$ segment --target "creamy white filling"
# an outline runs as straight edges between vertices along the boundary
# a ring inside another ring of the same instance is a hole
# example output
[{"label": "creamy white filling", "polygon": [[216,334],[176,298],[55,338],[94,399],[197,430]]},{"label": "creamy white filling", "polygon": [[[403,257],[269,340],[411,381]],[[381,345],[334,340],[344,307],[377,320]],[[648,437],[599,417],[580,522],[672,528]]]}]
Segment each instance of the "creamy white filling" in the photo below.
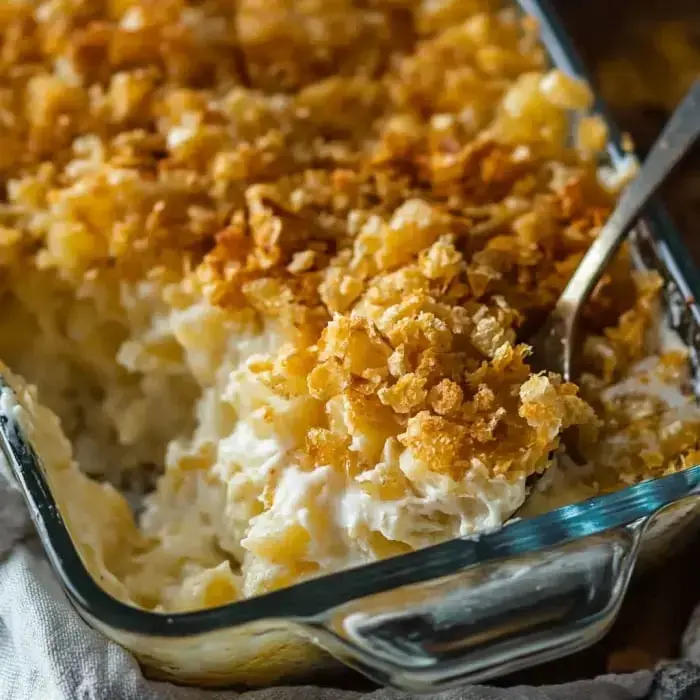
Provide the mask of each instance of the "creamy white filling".
[{"label": "creamy white filling", "polygon": [[[254,518],[242,545],[252,547],[252,540],[274,535],[276,530],[294,523],[300,524],[311,535],[305,559],[318,563],[322,570],[340,570],[376,558],[368,540],[369,533],[377,532],[390,541],[406,544],[416,549],[450,539],[497,527],[505,522],[522,503],[525,495],[524,478],[509,482],[504,479],[482,479],[470,485],[470,492],[459,489],[452,493],[429,487],[424,495],[410,495],[394,500],[380,500],[365,492],[360,484],[340,474],[330,466],[318,467],[312,471],[304,471],[291,464],[284,469],[276,489],[272,506],[262,514]],[[314,512],[323,514],[320,519],[313,516]]]},{"label": "creamy white filling", "polygon": [[638,397],[655,399],[663,403],[666,410],[672,411],[679,420],[696,419],[700,415],[700,411],[694,398],[683,391],[682,387],[676,382],[665,381],[659,367],[659,357],[652,356],[644,359],[633,367],[628,377],[610,387],[601,393],[603,401],[611,401],[625,397]]},{"label": "creamy white filling", "polygon": [[[661,440],[691,422],[700,422],[700,407],[695,398],[684,387],[685,381],[671,378],[665,373],[660,356],[654,355],[642,360],[632,367],[627,377],[603,391],[601,397],[604,402],[614,402],[622,400],[634,400],[641,419],[646,411],[662,409],[654,430],[635,429],[633,437],[624,431],[607,436],[600,450],[601,460],[614,461],[616,455],[634,448],[639,455],[645,452],[658,453],[661,447]],[[558,507],[590,498],[598,493],[590,478],[594,473],[595,464],[575,464],[564,451],[560,450],[549,470],[542,476],[523,511],[523,515],[533,515],[549,511]],[[664,323],[660,327],[659,337],[661,350],[665,352],[687,352],[677,334]],[[644,406],[644,400],[651,400],[653,405],[649,407]]]},{"label": "creamy white filling", "polygon": [[[525,494],[525,480],[520,478],[510,481],[504,479],[483,479],[478,485],[473,485],[470,494],[428,487],[422,495],[412,495],[401,499],[388,501],[373,498],[355,484],[349,485],[340,498],[338,525],[352,537],[363,526],[380,533],[390,540],[406,543],[416,548],[454,537],[464,536],[500,525],[522,504]],[[410,453],[406,452],[407,459],[413,459]]]},{"label": "creamy white filling", "polygon": [[[203,307],[173,312],[169,326],[185,353],[183,359],[200,379],[210,381],[196,407],[197,428],[192,439],[176,439],[169,446],[164,480],[141,521],[146,534],[160,542],[149,572],[188,559],[180,574],[182,581],[222,565],[221,550],[243,565],[255,544],[298,523],[309,535],[304,560],[318,563],[320,573],[356,565],[378,557],[371,534],[417,549],[457,536],[467,536],[499,527],[522,505],[526,497],[525,478],[507,479],[490,476],[484,466],[475,461],[460,483],[420,462],[392,436],[379,439],[359,430],[343,400],[333,400],[325,406],[325,415],[331,429],[351,438],[351,448],[375,466],[354,477],[326,464],[305,472],[294,457],[316,418],[309,396],[286,398],[272,391],[251,369],[249,364],[274,357],[284,340],[272,329],[229,327],[222,332],[216,310]],[[675,422],[700,418],[700,410],[675,382],[666,381],[655,370],[659,358],[648,358],[634,368],[629,377],[602,394],[605,401],[630,396],[652,396],[667,405],[669,431]],[[536,513],[595,494],[581,483],[582,467],[571,467],[561,454],[540,484],[527,510]],[[62,470],[65,483],[82,476],[73,465],[69,446],[54,415],[54,424],[43,419],[31,421],[32,438],[43,457]],[[159,347],[168,336],[167,323],[159,323],[124,352],[138,358],[140,352]],[[393,497],[377,497],[376,492],[393,473],[405,481]],[[92,535],[85,534],[87,545],[99,552],[101,536],[95,527]],[[0,398],[1,410],[23,410],[9,404],[13,394],[4,391]],[[77,485],[72,497],[71,510],[83,507]],[[215,366],[217,357],[228,358],[215,374],[205,368]],[[84,501],[85,517],[97,508]],[[178,588],[177,579],[169,578],[168,586]]]}]

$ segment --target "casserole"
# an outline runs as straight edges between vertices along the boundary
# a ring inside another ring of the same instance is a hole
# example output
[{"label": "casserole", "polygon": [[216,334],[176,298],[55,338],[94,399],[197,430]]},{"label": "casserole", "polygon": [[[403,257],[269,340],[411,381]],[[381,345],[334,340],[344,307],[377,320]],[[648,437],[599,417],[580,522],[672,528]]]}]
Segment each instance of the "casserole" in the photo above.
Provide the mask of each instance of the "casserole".
[{"label": "casserole", "polygon": [[[349,587],[345,606],[336,597],[326,603],[333,611],[321,610],[320,585],[309,584],[217,610],[179,615],[148,613],[119,605],[81,575],[85,572],[62,524],[52,498],[59,485],[35,472],[30,475],[31,463],[20,462],[18,474],[33,502],[39,486],[46,500],[34,503],[33,514],[39,518],[40,531],[46,535],[53,562],[64,574],[70,561],[71,573],[63,578],[86,618],[135,652],[145,664],[175,677],[196,682],[271,682],[291,667],[313,666],[318,655],[307,639],[315,640],[381,680],[416,689],[434,689],[464,678],[467,660],[454,658],[456,650],[465,647],[458,636],[426,656],[416,645],[418,619],[425,619],[428,640],[436,624],[444,627],[446,608],[438,609],[442,590],[451,607],[463,584],[461,577],[406,591],[403,586],[441,570],[427,564],[437,564],[455,549],[444,546],[373,568],[350,571],[337,578]],[[610,617],[619,601],[645,527],[633,522],[626,530],[616,530],[596,540],[566,544],[564,550],[547,552],[541,560],[536,546],[520,560],[499,565],[496,578],[513,577],[542,593],[543,581],[551,580],[549,564],[558,568],[570,561],[571,581],[581,583],[581,572],[601,572],[602,582],[619,577],[610,590],[610,599],[596,598]],[[650,232],[639,230],[637,247],[641,254],[648,243],[652,267],[669,277],[669,309],[674,309],[673,300],[685,292],[684,278],[674,269],[674,259],[665,252],[671,237],[656,244]],[[357,598],[376,582],[382,571],[382,588],[396,585],[389,608],[400,602],[416,612],[408,626],[405,612],[399,620],[387,620],[387,598],[371,598],[368,610],[357,606]],[[691,298],[683,295],[680,314],[686,332],[694,327],[695,312]],[[576,634],[576,645],[591,641],[605,626],[599,619],[595,630],[582,624],[585,635]],[[555,25],[542,23],[555,61],[562,48],[551,36]],[[488,568],[468,574],[490,582],[493,570]],[[314,599],[306,610],[297,597],[305,593]],[[594,505],[594,509],[621,502],[612,498]],[[512,648],[510,663],[522,658],[522,651]],[[286,604],[295,600],[293,614],[286,614]],[[469,595],[479,595],[480,588],[469,585]],[[108,605],[100,610],[93,605],[97,598]],[[652,486],[629,493],[648,495]],[[623,161],[621,153],[612,151],[619,167]],[[83,594],[91,588],[91,604]],[[242,626],[229,627],[232,617]],[[687,504],[681,506],[685,520]],[[499,667],[493,662],[488,673]],[[254,611],[264,608],[262,616]],[[42,428],[37,425],[35,438]]]}]

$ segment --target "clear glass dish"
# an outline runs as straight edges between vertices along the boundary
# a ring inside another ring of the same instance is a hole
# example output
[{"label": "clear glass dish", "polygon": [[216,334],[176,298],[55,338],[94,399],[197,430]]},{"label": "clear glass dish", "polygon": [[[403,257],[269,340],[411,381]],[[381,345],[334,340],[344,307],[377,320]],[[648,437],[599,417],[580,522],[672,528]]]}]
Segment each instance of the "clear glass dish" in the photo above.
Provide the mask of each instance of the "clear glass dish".
[{"label": "clear glass dish", "polygon": [[[379,682],[416,692],[432,692],[469,681],[480,681],[577,651],[600,638],[614,620],[637,562],[654,560],[700,521],[700,467],[510,525],[475,538],[455,540],[431,548],[304,583],[260,597],[195,613],[157,614],[126,605],[107,594],[89,574],[66,525],[48,479],[16,424],[6,415],[0,417],[2,446],[21,486],[47,554],[72,603],[89,624],[134,653],[151,675],[201,685],[259,685],[310,679],[339,660]],[[696,380],[700,349],[699,275],[662,210],[657,208],[640,224],[633,237],[635,264],[658,270],[666,280],[665,307],[668,322],[688,347]],[[544,0],[518,0],[522,10],[537,19],[553,64],[568,73],[586,77],[561,27]],[[619,167],[626,157],[612,123],[609,153],[611,164]]]}]

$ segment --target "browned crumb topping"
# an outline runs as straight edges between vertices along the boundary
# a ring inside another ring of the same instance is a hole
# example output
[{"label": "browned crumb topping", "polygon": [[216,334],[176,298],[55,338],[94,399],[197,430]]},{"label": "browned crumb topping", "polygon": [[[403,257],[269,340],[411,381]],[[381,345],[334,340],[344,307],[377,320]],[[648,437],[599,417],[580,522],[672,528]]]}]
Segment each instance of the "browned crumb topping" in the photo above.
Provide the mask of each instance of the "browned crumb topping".
[{"label": "browned crumb topping", "polygon": [[[347,409],[380,437],[394,435],[420,459],[459,478],[476,461],[495,474],[528,474],[542,468],[561,431],[570,425],[595,422],[591,408],[555,376],[531,375],[523,340],[551,306],[610,211],[614,198],[598,183],[593,153],[604,143],[600,122],[583,122],[575,149],[568,142],[568,110],[590,106],[588,89],[547,68],[534,23],[509,12],[496,13],[488,0],[401,1],[258,0],[186,2],[182,0],[56,0],[6,4],[0,11],[0,182],[7,196],[0,206],[0,263],[8,265],[24,256],[39,268],[51,270],[82,294],[99,283],[109,287],[150,277],[176,281],[233,315],[245,308],[281,328],[295,348],[270,367],[253,368],[280,392],[328,401],[340,397]],[[588,362],[605,385],[642,354],[658,282],[633,276],[623,253],[600,283],[586,313]],[[309,435],[306,452],[313,465],[347,453],[347,445],[320,430]]]}]

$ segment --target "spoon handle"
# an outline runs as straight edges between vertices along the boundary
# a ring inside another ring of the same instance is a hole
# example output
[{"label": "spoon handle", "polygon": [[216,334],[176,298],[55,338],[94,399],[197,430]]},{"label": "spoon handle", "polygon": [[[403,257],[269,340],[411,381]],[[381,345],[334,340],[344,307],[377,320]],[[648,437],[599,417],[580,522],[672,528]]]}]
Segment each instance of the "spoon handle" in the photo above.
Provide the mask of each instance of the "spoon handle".
[{"label": "spoon handle", "polygon": [[676,110],[652,148],[637,176],[626,188],[612,214],[587,252],[559,299],[557,307],[561,306],[577,312],[588,297],[604,271],[606,266],[619,247],[624,237],[636,221],[644,207],[668,175],[700,135],[700,80],[696,80],[692,87]]}]

